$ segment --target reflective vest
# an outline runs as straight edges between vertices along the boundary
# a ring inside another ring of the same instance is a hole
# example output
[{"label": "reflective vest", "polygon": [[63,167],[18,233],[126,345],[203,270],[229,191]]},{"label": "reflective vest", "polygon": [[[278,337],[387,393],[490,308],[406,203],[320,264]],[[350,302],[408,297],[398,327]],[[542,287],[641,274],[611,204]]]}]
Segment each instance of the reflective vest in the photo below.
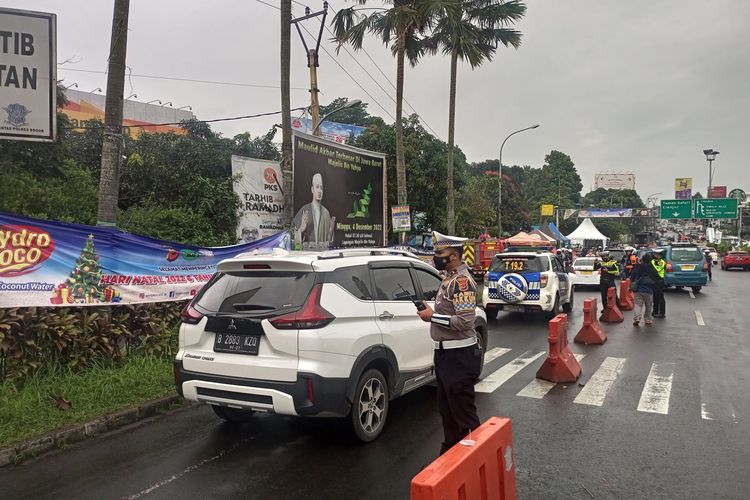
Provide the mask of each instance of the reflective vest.
[{"label": "reflective vest", "polygon": [[614,276],[618,276],[620,271],[619,272],[619,267],[616,261],[613,259],[608,261],[602,262],[601,267],[602,265],[603,275],[606,271],[606,273]]},{"label": "reflective vest", "polygon": [[654,268],[659,276],[659,277],[663,279],[665,275],[666,262],[662,259],[654,259],[650,262]]}]

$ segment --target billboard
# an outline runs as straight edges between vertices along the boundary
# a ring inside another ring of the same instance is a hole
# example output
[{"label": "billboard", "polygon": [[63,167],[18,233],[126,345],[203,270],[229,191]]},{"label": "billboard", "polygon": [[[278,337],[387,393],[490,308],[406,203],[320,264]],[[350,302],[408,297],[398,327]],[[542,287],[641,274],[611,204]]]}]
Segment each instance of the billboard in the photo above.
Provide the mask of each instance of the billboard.
[{"label": "billboard", "polygon": [[385,239],[385,155],[338,144],[324,139],[300,133],[295,131],[293,135],[294,154],[293,158],[294,180],[294,234],[295,248],[315,250],[324,250],[329,248],[383,246]]},{"label": "billboard", "polygon": [[237,233],[238,241],[242,243],[247,243],[273,235],[283,230],[283,211],[284,199],[279,162],[249,158],[240,156],[232,155],[231,160],[234,193],[239,197],[241,215],[238,221]]},{"label": "billboard", "polygon": [[56,137],[56,14],[0,8],[0,29],[2,61],[0,76],[0,108],[4,111],[0,115],[0,138],[4,139],[52,142]]},{"label": "billboard", "polygon": [[249,244],[210,248],[179,244],[131,234],[116,229],[55,222],[0,213],[0,307],[63,306],[90,306],[123,303],[159,302],[180,300],[194,296],[216,271],[216,266],[221,260],[255,249],[271,252],[275,248],[290,249],[290,239],[288,233],[280,233]]},{"label": "billboard", "polygon": [[587,209],[581,209],[578,216],[582,218],[612,218],[633,217],[633,209],[629,208],[613,208],[605,209],[589,208]]},{"label": "billboard", "polygon": [[635,190],[635,173],[597,173],[595,176],[595,180],[594,184],[596,189],[602,188],[620,190],[628,189]]},{"label": "billboard", "polygon": [[[351,143],[367,128],[354,125],[337,123],[335,122],[325,121],[320,124],[319,130],[322,137],[341,144]],[[308,134],[312,134],[313,130],[312,120],[305,117],[296,118],[292,117],[292,128],[300,132]]]},{"label": "billboard", "polygon": [[[178,123],[183,120],[195,119],[195,115],[189,111],[174,108],[167,106],[140,102],[127,99],[123,104],[123,132],[134,138],[144,132],[161,133],[174,133],[178,135],[187,135],[186,131],[178,125],[159,125],[165,123]],[[95,93],[66,89],[65,94],[68,102],[61,111],[68,116],[71,126],[76,127],[83,126],[85,121],[95,119],[104,121],[105,105],[106,97]]]},{"label": "billboard", "polygon": [[708,198],[727,198],[727,186],[711,186],[708,191]]},{"label": "billboard", "polygon": [[675,178],[675,199],[692,199],[692,178]]}]

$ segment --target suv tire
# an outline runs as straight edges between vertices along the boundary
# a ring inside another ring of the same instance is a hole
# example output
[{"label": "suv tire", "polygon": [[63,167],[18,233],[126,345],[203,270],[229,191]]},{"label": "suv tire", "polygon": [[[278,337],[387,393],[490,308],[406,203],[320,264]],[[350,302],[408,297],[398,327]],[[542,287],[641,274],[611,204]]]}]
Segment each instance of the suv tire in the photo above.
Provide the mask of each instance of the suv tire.
[{"label": "suv tire", "polygon": [[376,439],[382,431],[387,417],[389,406],[389,389],[383,373],[376,369],[368,369],[360,378],[356,387],[350,415],[352,428],[357,438],[363,442],[370,442]]},{"label": "suv tire", "polygon": [[215,414],[219,417],[229,422],[236,423],[241,423],[249,421],[251,419],[255,412],[251,410],[245,410],[215,405],[210,405]]},{"label": "suv tire", "polygon": [[702,287],[700,286],[696,286],[691,288],[694,293],[699,293],[701,291]]},{"label": "suv tire", "polygon": [[571,287],[569,294],[569,301],[562,306],[563,311],[568,314],[570,314],[573,312],[574,304],[574,289]]},{"label": "suv tire", "polygon": [[476,380],[478,380],[483,370],[484,364],[484,357],[486,353],[487,343],[487,335],[485,331],[481,328],[479,326],[475,326],[475,333],[477,337],[478,344],[480,348],[481,352],[481,359],[479,371],[479,375]]},{"label": "suv tire", "polygon": [[550,320],[555,318],[560,312],[560,298],[559,293],[555,295],[555,300],[553,306],[553,307],[547,314],[548,319]]}]

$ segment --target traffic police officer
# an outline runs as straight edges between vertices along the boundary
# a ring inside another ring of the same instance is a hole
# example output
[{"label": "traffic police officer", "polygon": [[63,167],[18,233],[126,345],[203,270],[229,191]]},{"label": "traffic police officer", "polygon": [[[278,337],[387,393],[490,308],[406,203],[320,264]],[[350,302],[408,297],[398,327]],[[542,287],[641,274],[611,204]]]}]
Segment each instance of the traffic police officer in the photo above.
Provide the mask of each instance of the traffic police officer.
[{"label": "traffic police officer", "polygon": [[606,309],[608,300],[608,289],[611,287],[615,287],[615,300],[617,300],[617,292],[615,284],[615,280],[620,274],[619,266],[617,262],[608,251],[602,251],[600,254],[602,261],[601,263],[597,262],[594,266],[595,270],[600,269],[600,288],[603,310]]},{"label": "traffic police officer", "polygon": [[664,278],[666,267],[666,263],[663,258],[664,249],[653,249],[653,259],[650,264],[653,266],[660,278],[654,288],[653,299],[654,304],[653,311],[653,318],[665,318]]},{"label": "traffic police officer", "polygon": [[482,353],[474,330],[476,314],[476,285],[466,264],[461,261],[463,240],[433,232],[434,266],[440,271],[443,279],[435,300],[435,310],[425,303],[426,309],[417,312],[422,320],[431,323],[430,333],[434,346],[434,365],[437,382],[438,406],[444,428],[444,440],[441,447],[441,455],[480,425],[475,404],[474,383],[480,374]]}]

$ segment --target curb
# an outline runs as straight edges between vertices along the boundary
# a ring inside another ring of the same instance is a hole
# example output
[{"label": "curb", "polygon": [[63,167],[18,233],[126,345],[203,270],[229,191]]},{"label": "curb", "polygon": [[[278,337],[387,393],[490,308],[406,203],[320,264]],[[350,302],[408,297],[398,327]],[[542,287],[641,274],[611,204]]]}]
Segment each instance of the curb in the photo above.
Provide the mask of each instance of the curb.
[{"label": "curb", "polygon": [[51,451],[62,448],[67,445],[83,441],[106,432],[114,430],[147,418],[155,416],[159,412],[169,409],[177,403],[184,403],[183,399],[177,395],[172,395],[144,403],[136,407],[129,408],[105,415],[86,422],[49,433],[40,437],[34,438],[0,449],[0,468],[12,465],[17,465],[30,458],[36,458]]}]

